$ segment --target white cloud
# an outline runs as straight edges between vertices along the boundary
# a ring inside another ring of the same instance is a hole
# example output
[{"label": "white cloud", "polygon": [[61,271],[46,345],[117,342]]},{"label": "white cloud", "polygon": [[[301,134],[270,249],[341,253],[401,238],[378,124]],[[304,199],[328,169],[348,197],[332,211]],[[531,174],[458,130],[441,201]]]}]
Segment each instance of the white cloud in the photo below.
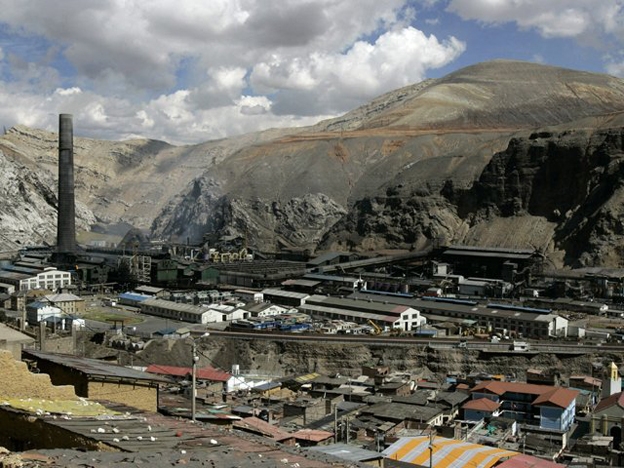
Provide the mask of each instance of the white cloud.
[{"label": "white cloud", "polygon": [[607,64],[606,69],[607,73],[622,78],[624,78],[624,62],[612,62]]},{"label": "white cloud", "polygon": [[[137,135],[180,143],[193,143],[271,127],[310,124],[348,110],[379,94],[422,79],[428,70],[448,64],[464,51],[465,45],[453,37],[439,39],[408,26],[417,15],[418,4],[404,0],[308,0],[283,0],[277,3],[258,0],[108,0],[21,1],[0,0],[2,35],[0,79],[0,125],[22,124],[55,130],[58,113],[72,113],[75,117],[76,134],[101,138],[125,138]],[[430,6],[432,0],[419,0]]]},{"label": "white cloud", "polygon": [[[453,38],[441,43],[435,36],[425,36],[421,31],[410,27],[391,31],[380,36],[374,44],[358,40],[346,53],[315,53],[303,58],[299,57],[292,59],[274,56],[270,62],[260,63],[254,67],[251,77],[251,83],[255,88],[268,92],[276,92],[276,106],[286,113],[305,113],[310,107],[315,95],[319,95],[315,104],[336,113],[347,111],[357,102],[364,102],[382,93],[424,79],[426,70],[448,64],[465,50],[465,44]],[[322,95],[317,91],[323,89]]]},{"label": "white cloud", "polygon": [[498,24],[512,22],[525,29],[535,29],[543,36],[548,38],[557,37],[578,37],[587,34],[621,34],[623,18],[622,13],[622,2],[618,0],[502,0],[451,0],[448,7],[449,11],[456,13],[464,19],[478,20],[485,23]]}]

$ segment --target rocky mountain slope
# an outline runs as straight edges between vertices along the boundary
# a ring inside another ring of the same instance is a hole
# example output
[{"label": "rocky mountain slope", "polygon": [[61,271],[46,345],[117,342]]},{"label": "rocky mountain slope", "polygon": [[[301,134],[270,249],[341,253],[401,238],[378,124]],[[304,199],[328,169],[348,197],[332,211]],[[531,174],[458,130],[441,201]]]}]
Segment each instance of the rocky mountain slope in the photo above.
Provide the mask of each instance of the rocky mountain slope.
[{"label": "rocky mountain slope", "polygon": [[[620,214],[623,194],[620,181],[624,108],[624,81],[613,77],[521,62],[497,61],[474,65],[437,80],[429,80],[388,93],[343,116],[306,128],[275,130],[181,148],[149,140],[110,142],[75,138],[77,197],[85,208],[81,213],[82,226],[123,222],[151,232],[152,237],[197,241],[208,231],[246,236],[249,245],[269,251],[285,245],[318,249],[420,249],[434,242],[540,249],[557,265],[591,265],[620,266],[623,262],[620,239],[624,232]],[[16,190],[9,203],[17,214],[8,213],[0,219],[6,237],[13,240],[24,227],[17,222],[29,207],[31,224],[48,240],[55,205],[56,135],[17,126],[0,138],[0,164],[19,166],[20,179],[27,180],[26,174],[36,175],[43,187],[33,184],[24,191]]]},{"label": "rocky mountain slope", "polygon": [[[621,362],[621,353],[599,352],[597,347],[595,354],[576,355],[530,354],[525,355],[485,353],[476,350],[456,349],[433,349],[423,344],[404,346],[388,344],[382,345],[347,343],[318,343],[287,341],[272,341],[261,339],[234,339],[213,336],[198,343],[200,351],[200,365],[208,365],[229,371],[235,365],[245,372],[255,373],[274,377],[300,375],[313,372],[329,375],[337,374],[359,376],[363,366],[382,362],[394,372],[410,373],[414,379],[443,379],[447,374],[464,375],[475,373],[513,375],[520,380],[526,380],[526,369],[536,369],[558,373],[566,378],[572,375],[591,375],[594,365],[606,369],[611,362]],[[191,360],[191,348],[185,340],[151,340],[145,349],[132,357],[125,355],[121,359],[139,361],[143,364],[180,365]]]}]

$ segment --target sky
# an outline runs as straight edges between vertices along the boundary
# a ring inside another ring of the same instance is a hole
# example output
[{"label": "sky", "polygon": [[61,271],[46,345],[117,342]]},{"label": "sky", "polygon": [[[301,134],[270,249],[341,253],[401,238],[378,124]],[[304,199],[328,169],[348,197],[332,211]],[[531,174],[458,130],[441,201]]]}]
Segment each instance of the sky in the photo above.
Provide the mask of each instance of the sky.
[{"label": "sky", "polygon": [[0,0],[0,124],[7,128],[18,124],[57,132],[59,113],[73,113],[75,136],[114,140],[145,138],[163,140],[176,145],[194,144],[269,128],[303,126],[346,113],[384,93],[429,78],[437,78],[474,63],[497,59],[521,60],[624,77],[624,0],[136,0]]}]

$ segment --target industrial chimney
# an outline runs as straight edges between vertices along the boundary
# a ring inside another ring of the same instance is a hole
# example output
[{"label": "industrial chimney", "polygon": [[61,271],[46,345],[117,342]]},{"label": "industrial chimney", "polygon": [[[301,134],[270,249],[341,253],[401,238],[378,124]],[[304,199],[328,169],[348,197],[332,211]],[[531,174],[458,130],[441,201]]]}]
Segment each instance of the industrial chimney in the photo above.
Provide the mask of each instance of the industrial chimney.
[{"label": "industrial chimney", "polygon": [[75,255],[76,251],[75,218],[74,171],[73,162],[73,116],[70,114],[59,114],[59,147],[58,202],[57,239],[57,252],[60,257],[67,257]]}]

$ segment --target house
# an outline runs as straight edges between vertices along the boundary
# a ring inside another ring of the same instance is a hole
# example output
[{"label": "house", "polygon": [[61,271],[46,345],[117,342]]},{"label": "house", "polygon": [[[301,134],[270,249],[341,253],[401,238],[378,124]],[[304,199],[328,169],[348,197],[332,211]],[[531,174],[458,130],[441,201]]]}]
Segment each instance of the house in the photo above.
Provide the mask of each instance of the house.
[{"label": "house", "polygon": [[333,433],[327,431],[310,429],[302,429],[298,431],[291,434],[294,437],[297,444],[302,447],[308,447],[322,445],[328,445],[333,441],[334,435]]},{"label": "house", "polygon": [[39,299],[47,294],[50,291],[40,290],[25,290],[23,291],[17,291],[11,295],[11,302],[10,309],[16,311],[25,312],[27,304],[34,301]]},{"label": "house", "polygon": [[293,434],[284,431],[276,426],[256,417],[251,416],[233,423],[233,428],[239,430],[264,437],[287,446],[294,446],[296,442]]},{"label": "house", "polygon": [[326,399],[319,398],[317,399],[301,398],[292,402],[284,403],[283,410],[284,419],[296,419],[302,426],[306,426],[311,423],[319,420],[332,413],[334,403],[343,399],[340,397],[334,401],[328,398]]},{"label": "house", "polygon": [[[202,386],[206,388],[206,392],[219,393],[227,391],[229,387],[233,385],[234,376],[230,373],[207,366],[196,369],[196,381],[202,382]],[[167,377],[176,381],[190,380],[192,377],[192,367],[169,366],[165,365],[151,364],[146,369],[146,373]]]},{"label": "house", "polygon": [[464,419],[472,421],[478,421],[489,418],[500,416],[501,412],[499,411],[501,404],[488,398],[483,397],[467,401],[462,407],[464,414]]},{"label": "house", "polygon": [[39,301],[30,302],[26,307],[26,319],[29,324],[34,325],[46,321],[53,321],[60,322],[63,317],[63,311],[58,307]]},{"label": "house", "polygon": [[412,389],[412,385],[409,381],[401,380],[393,380],[382,383],[376,387],[376,394],[383,395],[389,395],[406,396],[411,394]]},{"label": "house", "polygon": [[452,421],[459,413],[463,403],[470,398],[465,393],[459,392],[442,391],[437,393],[432,399],[431,397],[429,401],[439,407],[443,408],[444,412],[444,422]]},{"label": "house", "polygon": [[517,382],[483,381],[471,389],[472,399],[486,398],[501,404],[500,411],[503,416],[517,421],[529,426],[538,426],[539,428],[558,431],[566,431],[570,429],[574,421],[576,402],[576,398],[579,392],[568,388],[538,385]]},{"label": "house", "polygon": [[24,349],[23,354],[23,359],[30,361],[38,371],[49,375],[53,385],[72,385],[77,396],[98,400],[103,400],[116,402],[146,411],[156,412],[158,407],[158,399],[159,385],[171,381],[159,376],[96,360],[64,354],[50,353],[28,349]]},{"label": "house", "polygon": [[62,293],[58,294],[52,294],[46,295],[39,299],[42,303],[47,303],[53,306],[60,308],[64,314],[75,315],[80,315],[84,313],[86,308],[84,299],[73,294],[67,293]]},{"label": "house", "polygon": [[606,436],[612,436],[614,439],[613,447],[617,447],[622,441],[622,424],[624,420],[624,392],[620,392],[602,399],[595,408],[594,413],[591,419],[590,428],[590,432],[599,432]]},{"label": "house", "polygon": [[381,402],[362,409],[359,412],[364,415],[368,415],[383,421],[390,421],[396,423],[403,422],[407,428],[416,423],[423,425],[430,425],[432,426],[441,425],[443,421],[443,412],[441,408],[433,406],[420,406],[401,403],[389,402]]}]

